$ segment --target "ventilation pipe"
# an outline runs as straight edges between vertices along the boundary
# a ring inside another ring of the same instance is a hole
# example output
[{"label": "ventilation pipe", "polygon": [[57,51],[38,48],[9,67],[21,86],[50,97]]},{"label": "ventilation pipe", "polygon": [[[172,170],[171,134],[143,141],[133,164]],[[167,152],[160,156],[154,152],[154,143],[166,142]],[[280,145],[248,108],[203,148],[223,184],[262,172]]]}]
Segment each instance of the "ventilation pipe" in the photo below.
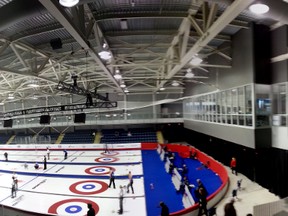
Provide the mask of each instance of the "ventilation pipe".
[{"label": "ventilation pipe", "polygon": [[0,32],[16,24],[20,21],[36,16],[40,14],[47,13],[47,11],[38,0],[14,0],[0,8]]}]

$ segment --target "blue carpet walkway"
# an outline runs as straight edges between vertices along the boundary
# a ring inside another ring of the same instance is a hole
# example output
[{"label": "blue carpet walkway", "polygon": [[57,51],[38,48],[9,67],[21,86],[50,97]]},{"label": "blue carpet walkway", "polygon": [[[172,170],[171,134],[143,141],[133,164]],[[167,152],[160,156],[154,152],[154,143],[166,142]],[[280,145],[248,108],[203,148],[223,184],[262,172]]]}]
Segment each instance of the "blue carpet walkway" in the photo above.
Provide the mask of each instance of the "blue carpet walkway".
[{"label": "blue carpet walkway", "polygon": [[[152,216],[160,215],[159,201],[165,202],[168,206],[171,213],[184,209],[182,201],[182,195],[177,193],[173,183],[172,184],[171,175],[166,172],[164,166],[164,162],[160,160],[160,158],[156,150],[142,150],[143,169],[144,175],[144,182],[146,199],[147,215]],[[202,163],[197,160],[188,159],[184,159],[180,157],[176,152],[174,165],[179,168],[185,163],[188,168],[188,177],[190,184],[197,185],[196,179],[201,179],[206,188],[208,192],[208,196],[216,191],[221,185],[221,179],[214,172],[209,169],[203,167]],[[196,203],[198,201],[194,194],[194,189],[190,189],[191,193]],[[153,189],[151,189],[151,182],[153,185]]]}]

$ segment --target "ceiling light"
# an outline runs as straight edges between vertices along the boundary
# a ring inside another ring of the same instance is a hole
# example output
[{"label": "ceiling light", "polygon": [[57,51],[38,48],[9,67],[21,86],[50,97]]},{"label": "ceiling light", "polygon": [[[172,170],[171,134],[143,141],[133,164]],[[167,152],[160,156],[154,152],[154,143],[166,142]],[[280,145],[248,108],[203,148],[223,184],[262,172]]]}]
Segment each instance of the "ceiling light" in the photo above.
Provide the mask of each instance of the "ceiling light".
[{"label": "ceiling light", "polygon": [[0,102],[0,105],[4,105],[4,102]]},{"label": "ceiling light", "polygon": [[159,87],[161,88],[158,90],[163,91],[166,89],[164,87]]},{"label": "ceiling light", "polygon": [[15,98],[13,94],[9,94],[8,97],[8,99],[14,99]]},{"label": "ceiling light", "polygon": [[36,87],[39,87],[39,84],[37,80],[31,80],[28,85],[30,87],[34,87],[32,88]]},{"label": "ceiling light", "polygon": [[104,42],[102,46],[105,50],[108,46],[107,43]]},{"label": "ceiling light", "polygon": [[115,71],[114,78],[120,80],[118,79],[122,79],[122,75],[121,75],[119,70],[118,69]]},{"label": "ceiling light", "polygon": [[126,87],[125,83],[121,83],[120,86],[121,88],[125,88]]},{"label": "ceiling light", "polygon": [[269,11],[269,7],[267,5],[258,3],[256,4],[254,4],[249,7],[249,9],[252,13],[257,14],[264,14],[268,12]]},{"label": "ceiling light", "polygon": [[196,75],[192,72],[191,68],[190,70],[187,70],[187,73],[185,75],[186,78],[192,78]]},{"label": "ceiling light", "polygon": [[37,99],[38,99],[37,95],[33,95],[32,99],[36,100]]},{"label": "ceiling light", "polygon": [[200,58],[196,56],[192,58],[190,62],[190,64],[196,66],[201,64],[203,60]]},{"label": "ceiling light", "polygon": [[115,80],[116,79],[121,79],[122,77],[122,75],[117,73],[114,75]]},{"label": "ceiling light", "polygon": [[112,58],[112,56],[110,52],[108,51],[102,51],[98,53],[101,59],[106,60],[108,60]]},{"label": "ceiling light", "polygon": [[175,87],[179,86],[180,85],[179,82],[178,82],[174,80],[171,85]]},{"label": "ceiling light", "polygon": [[79,3],[79,0],[59,0],[59,2],[62,6],[67,7],[72,7]]},{"label": "ceiling light", "polygon": [[124,89],[124,93],[129,93],[129,91],[126,87],[126,89]]}]

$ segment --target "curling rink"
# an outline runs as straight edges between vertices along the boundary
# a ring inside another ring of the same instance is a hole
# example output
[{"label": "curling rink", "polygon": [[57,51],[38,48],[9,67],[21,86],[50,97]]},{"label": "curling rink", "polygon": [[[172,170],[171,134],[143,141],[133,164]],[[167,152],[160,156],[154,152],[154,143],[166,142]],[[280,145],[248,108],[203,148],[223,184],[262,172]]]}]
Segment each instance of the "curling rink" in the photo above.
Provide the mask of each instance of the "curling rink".
[{"label": "curling rink", "polygon": [[[3,205],[27,211],[36,212],[45,214],[85,216],[88,210],[87,203],[92,203],[97,215],[102,216],[118,215],[120,185],[125,186],[128,184],[128,172],[131,171],[134,182],[134,194],[126,192],[123,204],[124,215],[131,216],[147,216],[146,209],[143,172],[141,150],[141,144],[113,145],[113,149],[109,149],[109,152],[104,152],[105,147],[100,144],[89,144],[85,145],[60,146],[50,145],[50,160],[47,159],[47,169],[44,170],[43,160],[47,153],[45,145],[31,146],[33,145],[19,146],[1,146],[0,179],[0,201]],[[12,177],[14,171],[16,173],[18,181],[18,189],[16,198],[11,198]],[[111,168],[115,171],[115,178],[116,189],[109,187],[109,172]],[[37,170],[33,167],[37,161],[41,167]],[[64,148],[68,153],[68,157],[64,160]],[[8,152],[8,161],[5,161],[4,152]]]}]

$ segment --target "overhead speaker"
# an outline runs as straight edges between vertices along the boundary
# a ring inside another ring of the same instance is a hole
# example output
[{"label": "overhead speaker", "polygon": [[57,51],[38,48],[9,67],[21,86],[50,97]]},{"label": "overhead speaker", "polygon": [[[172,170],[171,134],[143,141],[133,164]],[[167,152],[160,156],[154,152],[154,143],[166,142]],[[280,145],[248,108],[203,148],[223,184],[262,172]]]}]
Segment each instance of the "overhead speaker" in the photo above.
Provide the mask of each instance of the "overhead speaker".
[{"label": "overhead speaker", "polygon": [[86,114],[84,113],[78,113],[80,114],[75,114],[74,119],[74,123],[85,123],[86,119]]},{"label": "overhead speaker", "polygon": [[50,124],[50,119],[51,119],[50,115],[41,115],[40,118],[40,124]]},{"label": "overhead speaker", "polygon": [[51,39],[50,42],[50,44],[53,50],[57,49],[61,49],[62,47],[62,42],[60,38],[54,38],[56,39]]},{"label": "overhead speaker", "polygon": [[4,120],[3,128],[4,127],[12,127],[13,125],[13,120],[11,119],[6,119],[8,120]]}]

